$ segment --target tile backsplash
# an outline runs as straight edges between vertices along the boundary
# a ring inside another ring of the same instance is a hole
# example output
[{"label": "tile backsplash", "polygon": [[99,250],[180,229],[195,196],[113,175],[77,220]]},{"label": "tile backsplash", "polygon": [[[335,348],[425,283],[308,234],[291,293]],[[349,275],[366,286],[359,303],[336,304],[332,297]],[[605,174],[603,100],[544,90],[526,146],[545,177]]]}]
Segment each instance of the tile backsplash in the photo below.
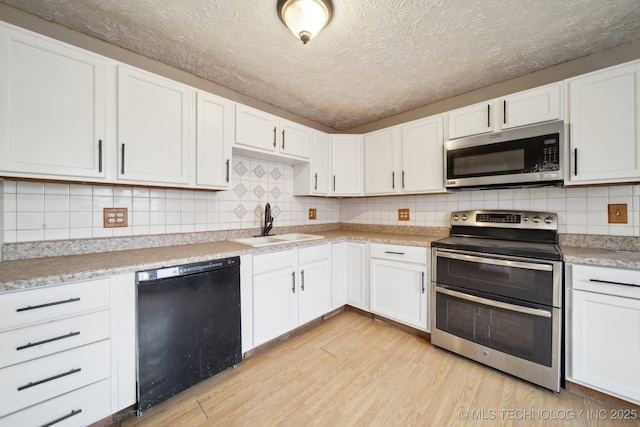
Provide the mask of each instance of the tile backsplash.
[{"label": "tile backsplash", "polygon": [[[2,215],[5,243],[86,238],[127,236],[254,228],[262,227],[264,207],[267,202],[271,204],[275,227],[282,226],[333,223],[339,222],[339,201],[334,199],[303,197],[293,197],[293,167],[286,164],[235,157],[232,166],[232,188],[228,191],[197,191],[114,186],[46,183],[27,181],[4,181],[1,187],[4,191]],[[125,228],[103,228],[103,211],[105,207],[127,208],[129,225]],[[308,208],[317,208],[317,219],[313,221],[308,220]]]},{"label": "tile backsplash", "polygon": [[[314,197],[293,197],[293,166],[281,163],[235,157],[232,166],[233,179],[231,190],[216,192],[99,185],[63,184],[28,181],[0,181],[0,232],[0,243],[144,235],[256,228],[262,227],[264,207],[267,202],[271,204],[275,227],[314,224],[343,223],[435,227],[447,227],[451,211],[474,209],[515,209],[555,212],[559,217],[560,233],[640,236],[640,185],[629,185],[565,188],[555,187],[469,191],[462,191],[446,194],[340,199]],[[103,211],[105,207],[128,207],[129,228],[103,228]],[[607,204],[627,203],[629,224],[607,224]],[[398,222],[396,210],[410,208],[410,220]],[[317,220],[308,220],[308,208],[317,208]]]}]

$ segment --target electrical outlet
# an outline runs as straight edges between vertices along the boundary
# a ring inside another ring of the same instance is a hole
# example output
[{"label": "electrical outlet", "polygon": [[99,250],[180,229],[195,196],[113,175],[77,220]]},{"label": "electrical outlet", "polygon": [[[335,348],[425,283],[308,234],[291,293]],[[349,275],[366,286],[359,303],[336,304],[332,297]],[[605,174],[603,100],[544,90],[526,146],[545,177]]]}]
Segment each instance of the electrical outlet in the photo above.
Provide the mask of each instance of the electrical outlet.
[{"label": "electrical outlet", "polygon": [[608,204],[608,223],[613,224],[628,224],[627,213],[627,204]]},{"label": "electrical outlet", "polygon": [[409,221],[410,219],[410,209],[398,209],[398,221]]},{"label": "electrical outlet", "polygon": [[309,220],[315,220],[317,217],[317,213],[316,208],[310,208],[309,211]]},{"label": "electrical outlet", "polygon": [[103,224],[104,228],[128,227],[128,208],[103,208]]}]

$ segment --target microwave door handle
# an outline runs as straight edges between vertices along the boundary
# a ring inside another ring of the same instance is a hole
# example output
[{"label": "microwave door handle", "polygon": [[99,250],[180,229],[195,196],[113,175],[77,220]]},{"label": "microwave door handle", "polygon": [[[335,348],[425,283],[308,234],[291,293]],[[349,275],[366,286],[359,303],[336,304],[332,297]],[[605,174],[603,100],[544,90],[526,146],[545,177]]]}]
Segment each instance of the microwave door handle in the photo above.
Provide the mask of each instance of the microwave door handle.
[{"label": "microwave door handle", "polygon": [[439,287],[436,287],[436,292],[472,302],[489,306],[536,316],[550,318],[552,317],[552,313],[546,310],[531,308],[502,302],[484,298],[452,290]]},{"label": "microwave door handle", "polygon": [[508,260],[481,257],[457,253],[437,251],[437,256],[439,257],[452,259],[471,262],[487,264],[499,266],[509,267],[525,269],[541,271],[552,271],[554,266],[547,264],[542,264]]}]

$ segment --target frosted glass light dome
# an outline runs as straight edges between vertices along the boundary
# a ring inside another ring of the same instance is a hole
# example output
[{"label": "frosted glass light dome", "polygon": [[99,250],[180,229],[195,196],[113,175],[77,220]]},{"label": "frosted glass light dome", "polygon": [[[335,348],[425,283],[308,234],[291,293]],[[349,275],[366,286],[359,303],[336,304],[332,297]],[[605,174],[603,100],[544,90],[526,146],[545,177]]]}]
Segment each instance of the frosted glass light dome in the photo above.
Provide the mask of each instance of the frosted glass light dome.
[{"label": "frosted glass light dome", "polygon": [[329,0],[278,0],[278,12],[281,19],[294,35],[299,38],[305,44],[319,33],[327,24],[330,21],[332,12],[331,4]]}]

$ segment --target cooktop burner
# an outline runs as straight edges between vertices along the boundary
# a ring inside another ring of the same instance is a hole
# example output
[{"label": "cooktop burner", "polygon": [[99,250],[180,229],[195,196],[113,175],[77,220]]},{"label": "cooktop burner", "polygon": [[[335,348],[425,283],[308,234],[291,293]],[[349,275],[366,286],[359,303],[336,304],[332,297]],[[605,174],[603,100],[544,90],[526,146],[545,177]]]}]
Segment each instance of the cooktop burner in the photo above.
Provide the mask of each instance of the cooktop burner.
[{"label": "cooktop burner", "polygon": [[433,247],[467,250],[492,254],[551,260],[562,260],[562,253],[558,245],[557,226],[557,215],[552,213],[521,211],[511,211],[501,210],[497,211],[476,210],[472,211],[456,212],[451,214],[451,237],[432,242]]}]

